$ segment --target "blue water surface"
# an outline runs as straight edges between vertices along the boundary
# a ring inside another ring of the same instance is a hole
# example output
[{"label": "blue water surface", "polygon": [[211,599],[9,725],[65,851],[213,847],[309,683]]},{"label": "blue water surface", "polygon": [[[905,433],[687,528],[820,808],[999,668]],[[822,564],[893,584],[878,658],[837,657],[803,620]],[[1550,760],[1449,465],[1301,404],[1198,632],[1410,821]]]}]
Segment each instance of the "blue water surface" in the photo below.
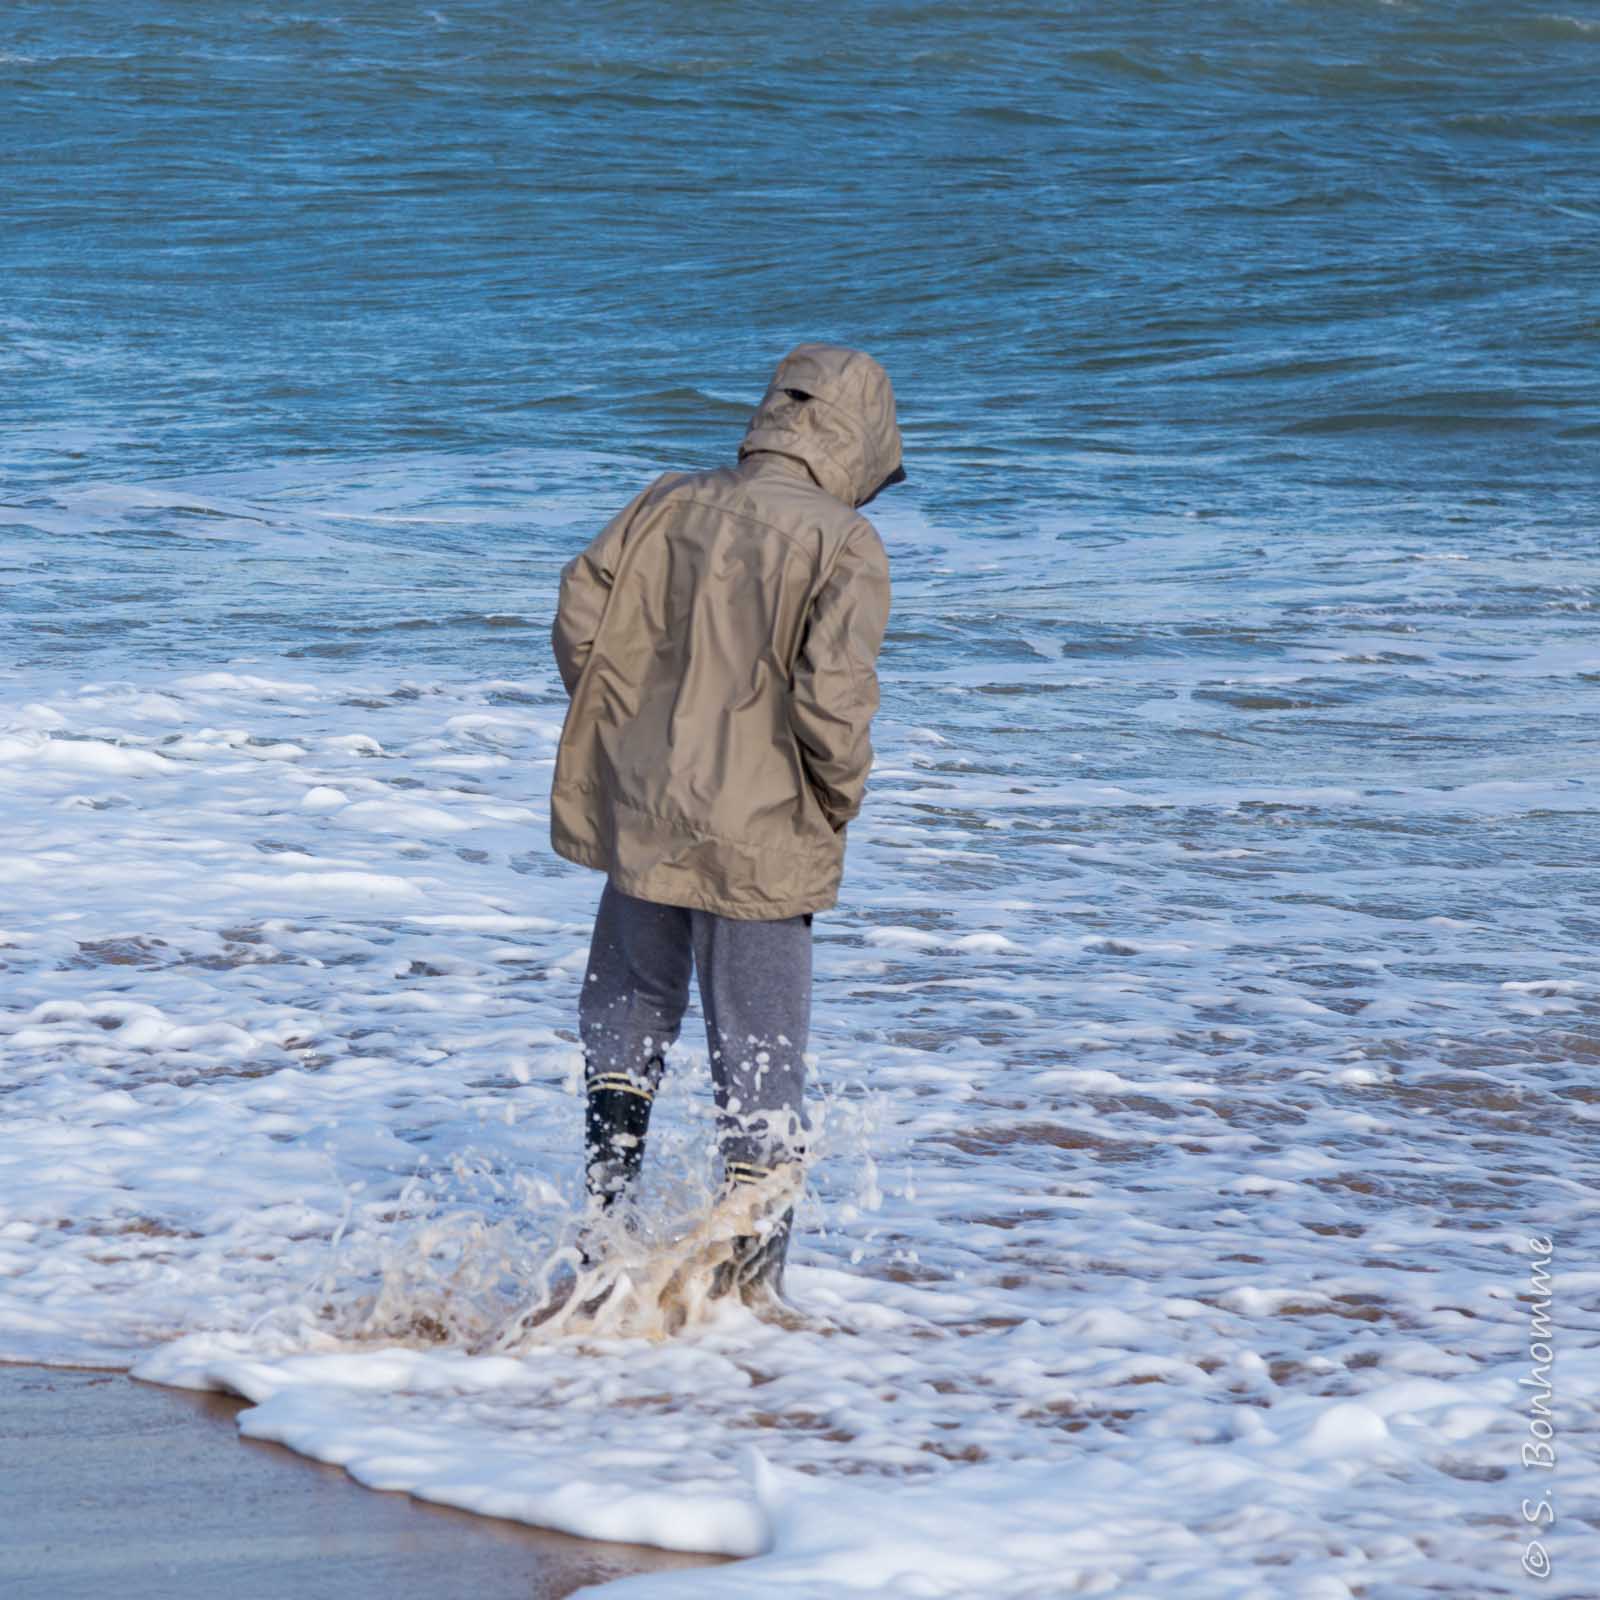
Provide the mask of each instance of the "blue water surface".
[{"label": "blue water surface", "polygon": [[[897,607],[884,661],[893,712],[938,728],[956,719],[1000,748],[1019,729],[1059,753],[1092,731],[1105,773],[1158,785],[1228,769],[1328,779],[1492,773],[1591,761],[1597,536],[1600,16],[1562,0],[1070,5],[384,4],[19,3],[9,7],[0,71],[6,226],[0,232],[1,665],[29,683],[253,657],[511,673],[542,670],[556,569],[651,472],[728,460],[774,358],[803,337],[867,346],[898,383],[911,482],[875,507],[894,556]],[[1298,663],[1299,687],[1262,696],[1227,679]],[[1315,669],[1353,658],[1360,681]],[[1100,677],[1069,690],[1061,666]]]},{"label": "blue water surface", "polygon": [[899,382],[921,505],[999,529],[1036,503],[1073,504],[1105,525],[1181,508],[1333,524],[1404,496],[1499,497],[1522,515],[1587,516],[1599,426],[1594,376],[1600,15],[1548,3],[1221,3],[730,5],[441,3],[300,6],[24,0],[8,6],[0,65],[6,226],[0,236],[7,490],[402,452],[601,448],[668,462],[723,457],[775,355],[799,337],[845,338],[878,352]]}]

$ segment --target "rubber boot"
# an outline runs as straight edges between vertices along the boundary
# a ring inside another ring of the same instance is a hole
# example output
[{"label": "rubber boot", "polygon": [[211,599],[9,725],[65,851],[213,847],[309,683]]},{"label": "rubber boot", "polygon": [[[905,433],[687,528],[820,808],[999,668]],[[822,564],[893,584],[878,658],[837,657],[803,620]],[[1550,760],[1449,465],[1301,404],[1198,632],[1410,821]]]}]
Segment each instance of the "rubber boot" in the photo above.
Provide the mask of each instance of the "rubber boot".
[{"label": "rubber boot", "polygon": [[778,1216],[764,1235],[743,1237],[735,1241],[736,1259],[740,1261],[738,1291],[746,1306],[757,1309],[766,1304],[783,1301],[783,1278],[795,1211],[790,1207]]},{"label": "rubber boot", "polygon": [[636,1182],[642,1166],[652,1101],[647,1091],[632,1089],[592,1086],[588,1088],[585,1119],[586,1187],[590,1196],[606,1210]]},{"label": "rubber boot", "polygon": [[[608,1212],[635,1189],[643,1161],[652,1100],[648,1092],[638,1087],[606,1087],[591,1082],[587,1094],[585,1121],[586,1182],[591,1214]],[[578,1248],[584,1267],[595,1266],[597,1251],[589,1228],[580,1232]]]},{"label": "rubber boot", "polygon": [[[714,1273],[709,1293],[710,1299],[720,1299],[736,1291],[747,1306],[754,1308],[783,1302],[783,1278],[794,1215],[792,1205],[773,1218],[764,1232],[734,1236],[730,1242],[730,1258],[719,1263]],[[741,1185],[736,1179],[729,1189],[735,1193]]]}]

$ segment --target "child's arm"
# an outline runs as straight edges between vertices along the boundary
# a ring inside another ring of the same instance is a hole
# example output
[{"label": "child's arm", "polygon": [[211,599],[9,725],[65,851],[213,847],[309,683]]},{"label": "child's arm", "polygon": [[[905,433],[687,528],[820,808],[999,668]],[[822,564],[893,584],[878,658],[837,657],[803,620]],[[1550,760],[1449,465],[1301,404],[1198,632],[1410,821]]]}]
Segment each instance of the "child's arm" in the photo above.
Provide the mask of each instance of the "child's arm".
[{"label": "child's arm", "polygon": [[875,664],[889,617],[890,589],[887,555],[875,530],[863,520],[847,539],[831,574],[814,602],[792,675],[789,717],[807,775],[829,823],[837,833],[859,812],[873,756],[868,727],[880,701]]},{"label": "child's arm", "polygon": [[583,552],[569,561],[562,571],[558,607],[552,630],[552,645],[568,696],[575,691],[599,629],[624,544],[634,518],[661,480],[657,480],[636,496],[612,519]]}]

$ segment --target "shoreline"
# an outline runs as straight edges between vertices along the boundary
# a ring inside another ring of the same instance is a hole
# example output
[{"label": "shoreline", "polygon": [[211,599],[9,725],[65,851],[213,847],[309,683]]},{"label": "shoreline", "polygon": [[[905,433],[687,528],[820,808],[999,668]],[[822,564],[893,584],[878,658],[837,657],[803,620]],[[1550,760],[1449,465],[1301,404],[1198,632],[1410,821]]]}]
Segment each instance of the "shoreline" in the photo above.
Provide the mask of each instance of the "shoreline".
[{"label": "shoreline", "polygon": [[102,1600],[109,1579],[121,1600],[172,1600],[185,1594],[226,1593],[233,1600],[334,1600],[436,1600],[444,1572],[452,1590],[487,1600],[561,1600],[578,1589],[638,1573],[722,1564],[719,1558],[682,1555],[637,1545],[605,1544],[365,1488],[338,1467],[314,1462],[276,1444],[240,1437],[234,1423],[249,1403],[229,1395],[172,1389],[131,1378],[125,1369],[0,1362],[0,1435],[13,1445],[0,1477],[11,1532],[0,1550],[0,1589],[12,1600]]}]

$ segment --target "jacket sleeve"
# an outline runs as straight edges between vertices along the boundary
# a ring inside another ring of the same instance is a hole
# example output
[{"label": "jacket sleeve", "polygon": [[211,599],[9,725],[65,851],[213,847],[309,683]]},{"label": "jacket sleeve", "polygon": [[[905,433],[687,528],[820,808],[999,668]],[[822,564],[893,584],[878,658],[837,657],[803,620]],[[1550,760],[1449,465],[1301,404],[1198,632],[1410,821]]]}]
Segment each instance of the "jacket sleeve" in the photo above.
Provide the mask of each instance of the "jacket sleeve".
[{"label": "jacket sleeve", "polygon": [[875,663],[888,622],[890,587],[887,557],[876,531],[863,520],[846,541],[835,566],[814,600],[793,670],[789,714],[807,778],[833,830],[839,832],[859,812],[873,756],[868,727],[880,701]]},{"label": "jacket sleeve", "polygon": [[589,655],[609,598],[618,563],[632,523],[657,484],[652,484],[638,495],[606,525],[585,550],[566,564],[561,573],[558,607],[552,630],[552,645],[567,694],[573,694]]}]

